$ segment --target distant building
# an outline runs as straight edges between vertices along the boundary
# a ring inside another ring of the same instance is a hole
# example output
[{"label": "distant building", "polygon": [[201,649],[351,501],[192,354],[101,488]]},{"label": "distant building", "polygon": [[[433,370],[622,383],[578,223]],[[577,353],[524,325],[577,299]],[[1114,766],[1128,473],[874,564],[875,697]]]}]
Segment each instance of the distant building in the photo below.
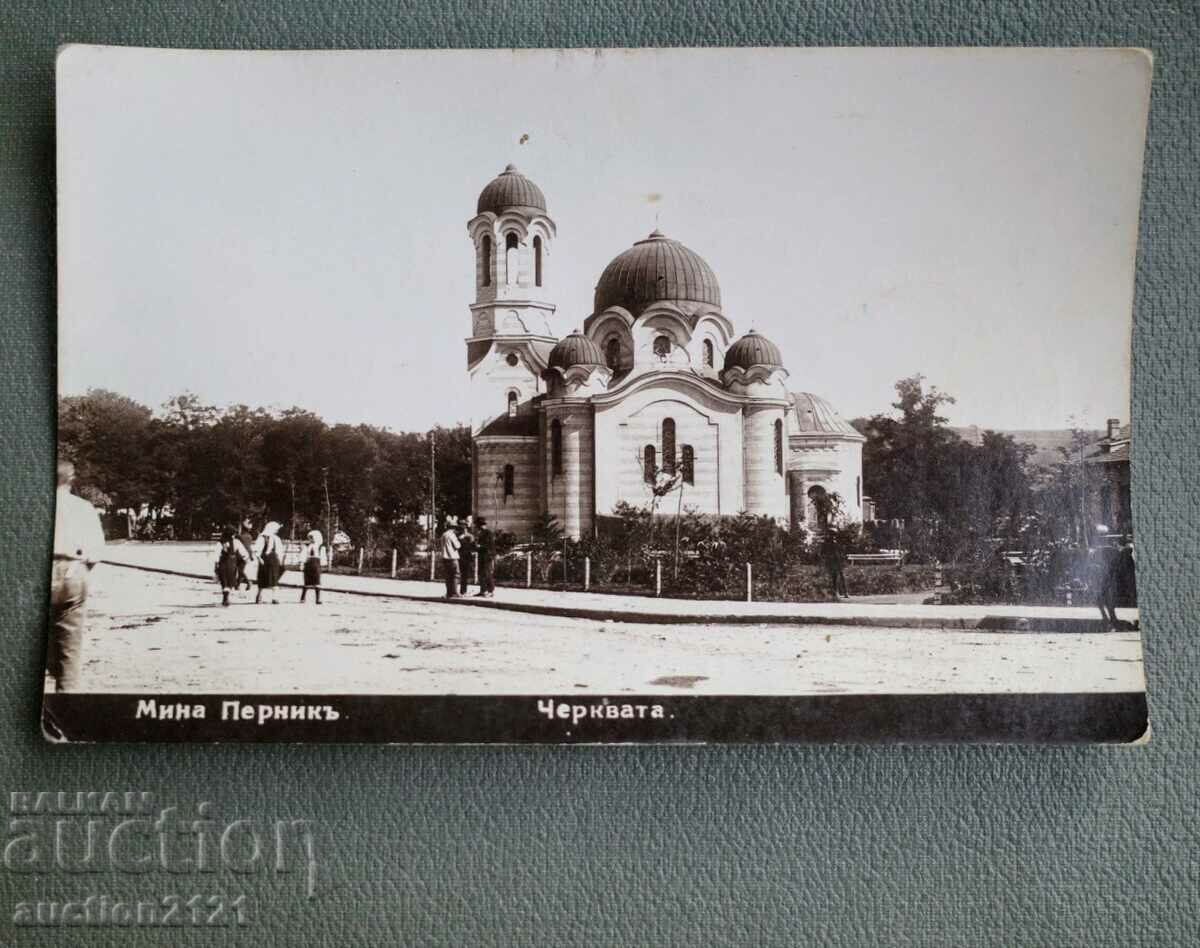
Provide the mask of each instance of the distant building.
[{"label": "distant building", "polygon": [[[971,425],[963,427],[954,427],[950,429],[965,441],[975,446],[982,446],[984,431],[991,430],[997,434],[1010,436],[1016,443],[1030,446],[1033,450],[1028,460],[1029,466],[1050,468],[1064,461],[1064,450],[1067,458],[1074,462],[1078,462],[1078,452],[1075,447],[1078,430],[1070,428],[1058,429],[989,429]],[[1099,440],[1106,433],[1100,429],[1081,432],[1086,437]]]},{"label": "distant building", "polygon": [[1130,425],[1120,425],[1120,419],[1108,419],[1105,437],[1085,450],[1084,457],[1088,514],[1093,524],[1104,524],[1112,534],[1132,534],[1133,524],[1131,509]]},{"label": "distant building", "polygon": [[472,473],[473,509],[499,529],[520,533],[550,513],[572,538],[587,535],[619,502],[647,505],[664,473],[682,484],[684,504],[704,514],[733,515],[742,511],[815,527],[820,524],[813,498],[823,491],[839,493],[848,519],[862,520],[861,435],[816,394],[790,392],[780,349],[752,330],[739,338],[723,309],[715,271],[697,253],[656,231],[615,257],[598,277],[592,311],[576,331],[560,339],[550,289],[556,228],[540,188],[510,165],[483,189],[467,229],[473,243],[476,296],[471,306],[472,330],[466,342],[473,444]]}]

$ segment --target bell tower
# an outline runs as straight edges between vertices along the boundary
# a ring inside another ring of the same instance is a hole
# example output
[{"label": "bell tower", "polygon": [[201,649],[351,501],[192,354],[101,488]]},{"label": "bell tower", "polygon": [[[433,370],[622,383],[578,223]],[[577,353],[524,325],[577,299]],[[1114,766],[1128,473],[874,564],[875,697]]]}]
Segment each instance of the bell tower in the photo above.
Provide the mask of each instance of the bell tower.
[{"label": "bell tower", "polygon": [[551,254],[556,232],[554,221],[549,217],[544,196],[540,188],[510,164],[479,194],[476,214],[467,225],[473,248],[476,299],[470,304],[471,326],[467,347],[472,434],[477,434],[504,417],[514,423],[525,416],[535,420],[530,400],[545,390],[541,375],[548,365],[549,351],[558,339],[551,325],[556,306],[550,301]]},{"label": "bell tower", "polygon": [[467,224],[473,248],[476,299],[470,304],[471,332],[467,339],[468,401],[472,438],[472,510],[488,519],[494,529],[520,533],[535,524],[544,507],[542,486],[541,443],[536,398],[546,393],[545,373],[557,338],[552,326],[555,307],[550,300],[551,250],[557,232],[541,189],[510,164],[480,192],[475,216]]}]

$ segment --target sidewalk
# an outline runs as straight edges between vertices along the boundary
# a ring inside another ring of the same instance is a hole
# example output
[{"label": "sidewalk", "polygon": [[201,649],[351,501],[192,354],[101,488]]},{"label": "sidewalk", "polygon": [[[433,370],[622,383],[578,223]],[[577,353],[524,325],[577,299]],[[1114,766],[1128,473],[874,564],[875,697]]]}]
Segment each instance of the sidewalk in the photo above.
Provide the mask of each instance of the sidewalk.
[{"label": "sidewalk", "polygon": [[[808,603],[717,601],[640,597],[498,586],[495,599],[467,598],[452,600],[457,607],[604,621],[667,624],[823,625],[869,627],[1030,632],[1104,632],[1097,607],[923,605],[916,603],[887,603],[854,601]],[[208,547],[161,544],[120,544],[107,547],[104,563],[207,580],[212,579]],[[321,579],[325,592],[444,603],[444,583],[396,580],[385,577],[327,574]],[[300,589],[299,575],[288,571],[279,586]],[[1130,624],[1138,620],[1137,609],[1120,609],[1117,616]]]}]

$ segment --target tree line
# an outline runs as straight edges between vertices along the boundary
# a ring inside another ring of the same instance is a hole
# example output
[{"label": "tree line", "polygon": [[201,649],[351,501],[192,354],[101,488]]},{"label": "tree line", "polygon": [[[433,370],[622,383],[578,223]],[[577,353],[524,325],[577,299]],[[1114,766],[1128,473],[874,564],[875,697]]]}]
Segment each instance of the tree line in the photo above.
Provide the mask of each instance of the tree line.
[{"label": "tree line", "polygon": [[217,408],[188,393],[173,398],[158,411],[108,390],[94,389],[84,395],[59,398],[59,453],[76,464],[78,493],[111,513],[123,509],[169,521],[177,539],[206,539],[222,525],[276,520],[283,524],[283,536],[299,536],[311,526],[328,533],[343,530],[357,546],[411,548],[423,530],[422,516],[430,509],[431,438],[438,511],[466,512],[470,502],[470,433],[465,427],[438,428],[430,432],[405,433],[364,425],[330,425],[311,412],[296,407],[276,412],[242,405]]},{"label": "tree line", "polygon": [[[177,539],[207,538],[224,524],[273,519],[284,524],[284,535],[299,535],[310,526],[345,530],[356,546],[411,552],[430,504],[430,439],[435,442],[437,511],[463,513],[470,511],[470,433],[466,427],[438,428],[431,432],[405,433],[364,425],[330,425],[311,412],[296,407],[276,412],[244,405],[217,408],[188,393],[175,397],[156,411],[120,394],[97,389],[59,399],[59,452],[76,463],[78,492],[100,507],[170,515]],[[955,399],[916,376],[898,380],[892,409],[852,422],[866,439],[863,449],[864,493],[874,499],[881,521],[864,526],[862,545],[907,549],[915,561],[968,562],[993,553],[997,546],[1043,550],[1085,543],[1086,526],[1082,518],[1084,480],[1077,450],[1092,437],[1077,429],[1058,463],[1043,467],[1029,463],[1034,449],[1001,432],[985,431],[978,445],[964,440],[950,428],[942,411]]]},{"label": "tree line", "polygon": [[999,431],[984,430],[979,445],[966,441],[950,428],[942,410],[956,399],[934,387],[926,387],[924,377],[918,375],[898,380],[892,411],[851,422],[866,439],[863,449],[864,492],[876,502],[882,523],[871,527],[879,546],[909,549],[918,559],[963,563],[994,552],[997,545],[1028,551],[1086,545],[1088,530],[1084,510],[1086,482],[1080,459],[1080,449],[1094,441],[1096,435],[1073,426],[1057,460],[1049,464],[1031,464],[1035,448]]}]

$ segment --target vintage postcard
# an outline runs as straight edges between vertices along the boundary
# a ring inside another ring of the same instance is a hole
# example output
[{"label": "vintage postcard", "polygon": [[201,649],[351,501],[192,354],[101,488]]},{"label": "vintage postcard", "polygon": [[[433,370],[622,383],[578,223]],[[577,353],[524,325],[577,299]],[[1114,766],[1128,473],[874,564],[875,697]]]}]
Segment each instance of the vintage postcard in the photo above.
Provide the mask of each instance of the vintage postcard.
[{"label": "vintage postcard", "polygon": [[1152,59],[1146,51],[1121,49],[803,49],[235,52],[68,46],[58,56],[59,464],[42,729],[54,741],[653,742],[1141,741],[1148,733],[1131,496],[1130,357],[1134,268]]}]

